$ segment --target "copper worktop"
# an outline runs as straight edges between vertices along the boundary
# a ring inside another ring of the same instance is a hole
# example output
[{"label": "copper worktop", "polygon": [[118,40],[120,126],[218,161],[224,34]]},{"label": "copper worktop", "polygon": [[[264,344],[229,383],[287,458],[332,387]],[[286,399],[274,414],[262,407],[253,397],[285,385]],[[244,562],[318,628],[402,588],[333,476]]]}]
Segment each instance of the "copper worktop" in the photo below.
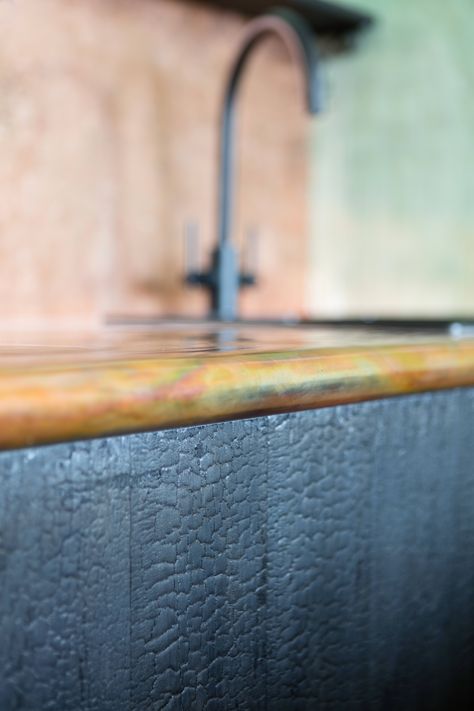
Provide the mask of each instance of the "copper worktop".
[{"label": "copper worktop", "polygon": [[416,392],[474,385],[474,337],[456,338],[446,333],[386,330],[371,328],[280,326],[254,324],[170,323],[110,326],[97,332],[0,333],[0,448],[9,448],[178,426],[346,403]]}]

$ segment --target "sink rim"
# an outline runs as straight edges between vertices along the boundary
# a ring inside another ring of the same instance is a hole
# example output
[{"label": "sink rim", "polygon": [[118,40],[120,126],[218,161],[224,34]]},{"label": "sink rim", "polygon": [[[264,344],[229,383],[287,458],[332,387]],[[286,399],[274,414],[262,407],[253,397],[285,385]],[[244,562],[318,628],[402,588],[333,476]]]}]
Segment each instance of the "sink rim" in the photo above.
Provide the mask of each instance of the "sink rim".
[{"label": "sink rim", "polygon": [[395,317],[379,316],[328,318],[299,318],[285,317],[281,318],[273,317],[249,317],[239,318],[234,321],[222,321],[209,317],[189,317],[182,315],[159,316],[119,315],[108,316],[107,325],[113,326],[136,325],[163,325],[173,323],[177,324],[235,326],[264,326],[290,328],[295,327],[312,328],[316,327],[327,328],[357,328],[368,329],[434,332],[448,333],[452,335],[468,333],[474,336],[474,316],[432,317]]}]

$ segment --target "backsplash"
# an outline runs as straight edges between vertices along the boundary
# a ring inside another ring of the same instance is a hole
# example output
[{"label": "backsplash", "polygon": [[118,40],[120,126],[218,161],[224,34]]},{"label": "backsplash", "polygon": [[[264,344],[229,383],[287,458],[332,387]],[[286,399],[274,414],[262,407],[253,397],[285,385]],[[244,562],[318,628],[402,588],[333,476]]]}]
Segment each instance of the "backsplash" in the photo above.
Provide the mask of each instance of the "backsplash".
[{"label": "backsplash", "polygon": [[354,0],[353,7],[374,14],[377,26],[362,37],[355,52],[331,57],[325,66],[329,92],[328,109],[319,119],[312,144],[313,183],[311,187],[312,231],[310,293],[307,298],[313,309],[334,315],[370,313],[404,315],[474,314],[474,139],[473,122],[474,100],[474,54],[473,50],[474,6],[471,0],[398,0],[394,2],[375,0]]},{"label": "backsplash", "polygon": [[[183,285],[185,223],[198,223],[200,236],[199,255],[204,265],[215,239],[218,121],[223,84],[243,20],[238,15],[174,0],[24,0],[0,4],[0,152],[0,232],[0,317],[4,325],[100,325],[108,314],[207,314],[207,295]],[[302,110],[299,80],[283,48],[271,41],[254,60],[243,90],[237,224],[237,240],[250,228],[258,231],[259,286],[242,296],[242,314],[294,314],[303,311],[309,248],[307,212],[309,126]]]}]

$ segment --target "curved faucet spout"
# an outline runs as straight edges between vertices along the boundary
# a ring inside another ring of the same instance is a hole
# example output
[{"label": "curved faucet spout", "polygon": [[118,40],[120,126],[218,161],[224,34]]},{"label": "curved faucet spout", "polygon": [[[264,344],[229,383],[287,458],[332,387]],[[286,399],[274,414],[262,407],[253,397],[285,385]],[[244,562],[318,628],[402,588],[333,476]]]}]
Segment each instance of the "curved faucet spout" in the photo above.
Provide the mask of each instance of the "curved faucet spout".
[{"label": "curved faucet spout", "polygon": [[301,71],[304,82],[306,108],[311,115],[320,111],[320,90],[318,57],[313,32],[305,20],[295,12],[286,8],[278,8],[273,11],[257,18],[247,24],[239,46],[236,58],[230,72],[225,93],[221,120],[218,222],[218,241],[212,257],[212,267],[208,273],[188,275],[188,282],[207,286],[211,290],[212,302],[212,315],[220,320],[231,321],[237,319],[237,306],[239,287],[254,284],[254,276],[240,273],[236,251],[231,241],[234,189],[235,141],[236,127],[236,101],[241,79],[249,58],[260,41],[270,35],[275,35],[280,38]]},{"label": "curved faucet spout", "polygon": [[310,114],[318,114],[320,107],[320,88],[317,53],[313,34],[307,22],[293,11],[283,8],[256,19],[248,24],[240,45],[236,59],[230,73],[224,99],[221,131],[219,221],[219,240],[221,244],[230,239],[232,215],[233,185],[235,146],[236,101],[241,79],[250,56],[257,45],[269,34],[275,34],[283,41],[294,61],[301,69],[305,85],[305,97],[307,108]]},{"label": "curved faucet spout", "polygon": [[305,20],[295,12],[282,8],[257,18],[248,24],[240,45],[236,59],[230,73],[225,94],[222,117],[219,191],[218,237],[218,247],[219,255],[215,254],[215,266],[218,267],[216,275],[219,281],[214,307],[217,317],[223,320],[234,320],[237,316],[237,297],[240,284],[235,252],[231,245],[231,235],[233,210],[236,116],[236,101],[241,79],[249,58],[256,46],[268,35],[276,35],[281,39],[292,57],[301,70],[304,81],[306,108],[311,115],[320,111],[320,88],[318,60],[313,32]]}]

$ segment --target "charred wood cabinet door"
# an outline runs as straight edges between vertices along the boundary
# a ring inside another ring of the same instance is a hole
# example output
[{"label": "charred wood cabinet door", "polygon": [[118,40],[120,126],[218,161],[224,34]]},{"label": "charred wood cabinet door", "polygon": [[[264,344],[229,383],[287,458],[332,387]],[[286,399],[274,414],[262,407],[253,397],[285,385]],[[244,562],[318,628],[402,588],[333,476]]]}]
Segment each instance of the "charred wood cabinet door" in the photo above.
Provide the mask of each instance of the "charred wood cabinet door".
[{"label": "charred wood cabinet door", "polygon": [[474,708],[474,390],[455,390],[315,411],[0,453],[0,711],[22,709],[35,711],[220,710],[316,711],[320,709],[430,710]]}]

